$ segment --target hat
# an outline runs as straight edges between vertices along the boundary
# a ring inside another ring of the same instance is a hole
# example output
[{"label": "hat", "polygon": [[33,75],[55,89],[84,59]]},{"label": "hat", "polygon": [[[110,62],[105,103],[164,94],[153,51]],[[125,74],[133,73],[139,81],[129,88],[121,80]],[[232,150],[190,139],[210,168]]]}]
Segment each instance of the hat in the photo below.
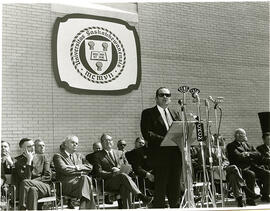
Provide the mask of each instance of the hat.
[{"label": "hat", "polygon": [[258,114],[260,121],[262,132],[263,135],[270,135],[270,112],[262,112],[258,113]]}]

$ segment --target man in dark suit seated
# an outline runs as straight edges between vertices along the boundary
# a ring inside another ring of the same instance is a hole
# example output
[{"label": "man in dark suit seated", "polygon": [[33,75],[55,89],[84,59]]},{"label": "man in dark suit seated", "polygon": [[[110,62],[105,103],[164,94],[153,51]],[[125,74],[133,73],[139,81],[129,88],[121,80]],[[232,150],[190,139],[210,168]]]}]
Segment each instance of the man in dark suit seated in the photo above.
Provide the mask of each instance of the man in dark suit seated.
[{"label": "man in dark suit seated", "polygon": [[96,142],[94,143],[93,144],[93,153],[91,153],[86,156],[86,160],[92,165],[94,165],[94,157],[95,153],[102,150],[102,146],[100,142]]},{"label": "man in dark suit seated", "polygon": [[263,166],[264,164],[265,169],[270,170],[270,133],[268,134],[263,134],[262,138],[264,143],[264,144],[261,145],[256,148],[260,153],[261,155],[261,162]]},{"label": "man in dark suit seated", "polygon": [[154,187],[154,181],[155,179],[153,167],[149,161],[149,149],[146,144],[142,147],[136,149],[135,153],[135,157],[134,161],[132,165],[133,171],[134,169],[135,174],[139,176],[139,185],[141,190],[144,190],[142,189],[143,185],[143,179],[145,182],[146,194],[151,196],[153,195]]},{"label": "man in dark suit seated", "polygon": [[137,137],[135,141],[135,148],[131,150],[126,152],[125,155],[125,156],[130,164],[132,165],[136,158],[135,156],[137,155],[135,155],[136,151],[135,153],[136,149],[137,149],[144,146],[145,145],[145,141],[140,137]]},{"label": "man in dark suit seated", "polygon": [[20,140],[19,145],[23,152],[20,156],[16,157],[15,167],[14,174],[14,179],[17,183],[17,187],[19,192],[19,210],[26,210],[24,209],[32,210],[36,210],[42,208],[37,206],[37,200],[40,198],[50,196],[51,192],[50,186],[48,183],[51,178],[51,174],[49,160],[45,154],[35,154],[34,149],[35,149],[33,140],[28,138],[24,138]]},{"label": "man in dark suit seated", "polygon": [[[236,165],[242,171],[242,175],[246,182],[247,186],[250,190],[254,191],[256,178],[263,184],[263,188],[261,190],[262,197],[261,200],[264,201],[269,201],[270,172],[266,170],[260,166],[260,153],[254,149],[255,148],[247,143],[247,138],[245,130],[241,128],[235,130],[235,140],[227,145],[228,158],[231,165]],[[246,204],[251,205],[256,205],[253,197],[248,195],[247,196]]]},{"label": "man in dark suit seated", "polygon": [[53,156],[53,160],[56,172],[56,176],[57,180],[61,181],[63,189],[63,194],[69,196],[74,197],[80,199],[80,209],[95,209],[96,207],[94,199],[93,192],[92,179],[88,175],[92,170],[92,165],[87,162],[81,154],[76,152],[79,141],[78,137],[73,135],[68,135],[63,143],[63,150]]},{"label": "man in dark suit seated", "polygon": [[127,209],[131,208],[131,202],[130,193],[136,196],[146,204],[151,203],[152,199],[151,197],[148,197],[142,194],[130,176],[128,176],[129,171],[131,171],[131,167],[128,167],[128,163],[123,152],[121,151],[112,149],[113,143],[112,137],[104,133],[101,137],[101,142],[103,149],[95,154],[95,163],[94,167],[95,173],[98,177],[104,179],[105,183],[105,190],[112,191],[119,191],[122,201],[122,208]]},{"label": "man in dark suit seated", "polygon": [[265,169],[270,170],[270,112],[262,112],[257,115],[259,115],[262,132],[263,133],[262,137],[264,144],[261,145],[257,147],[257,149],[260,153],[261,157],[261,162]]}]

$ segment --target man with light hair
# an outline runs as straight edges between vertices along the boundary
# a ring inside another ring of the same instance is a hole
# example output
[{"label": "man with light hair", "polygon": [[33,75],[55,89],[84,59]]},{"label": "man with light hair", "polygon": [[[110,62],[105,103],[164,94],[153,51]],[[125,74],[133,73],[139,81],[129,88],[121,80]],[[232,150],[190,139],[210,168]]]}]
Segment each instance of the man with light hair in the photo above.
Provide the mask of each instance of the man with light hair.
[{"label": "man with light hair", "polygon": [[142,200],[146,205],[152,203],[152,198],[148,197],[141,193],[141,192],[133,181],[131,177],[128,175],[131,170],[131,167],[128,168],[128,163],[123,152],[119,150],[116,150],[112,148],[114,144],[113,140],[111,136],[107,134],[103,134],[101,137],[101,143],[104,150],[98,151],[95,155],[95,166],[94,164],[95,171],[98,177],[104,179],[105,183],[105,190],[112,191],[119,191],[120,196],[122,200],[122,208],[127,209],[131,208],[131,202],[130,193]]},{"label": "man with light hair", "polygon": [[[261,189],[261,194],[265,197],[269,195],[270,176],[270,172],[261,167],[260,162],[260,152],[256,151],[254,147],[248,144],[247,136],[245,130],[241,128],[235,129],[234,136],[235,140],[227,145],[228,158],[231,165],[235,165],[241,169],[243,178],[245,179],[248,188],[252,191],[254,191],[256,178],[264,185]],[[251,205],[255,206],[256,204],[253,196],[247,194],[247,199],[246,201],[247,205]]]},{"label": "man with light hair", "polygon": [[92,170],[92,165],[87,162],[81,154],[76,152],[78,146],[79,140],[77,136],[73,135],[70,135],[65,138],[63,145],[63,150],[53,156],[53,160],[56,172],[56,179],[62,182],[63,186],[63,191],[64,195],[66,195],[80,199],[80,209],[95,209],[96,207],[94,199],[93,192],[92,179],[88,175]]},{"label": "man with light hair", "polygon": [[40,139],[36,139],[34,143],[35,145],[35,153],[38,154],[44,154],[45,150],[45,143]]}]

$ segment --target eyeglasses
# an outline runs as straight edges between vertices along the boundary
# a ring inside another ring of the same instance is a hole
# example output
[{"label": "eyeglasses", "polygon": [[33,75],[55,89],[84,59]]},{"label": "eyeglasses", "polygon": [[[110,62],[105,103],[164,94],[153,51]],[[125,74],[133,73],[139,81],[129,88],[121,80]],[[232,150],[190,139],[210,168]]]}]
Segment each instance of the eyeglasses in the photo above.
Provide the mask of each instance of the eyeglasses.
[{"label": "eyeglasses", "polygon": [[161,97],[167,96],[165,97],[171,97],[171,93],[159,93],[158,96]]}]

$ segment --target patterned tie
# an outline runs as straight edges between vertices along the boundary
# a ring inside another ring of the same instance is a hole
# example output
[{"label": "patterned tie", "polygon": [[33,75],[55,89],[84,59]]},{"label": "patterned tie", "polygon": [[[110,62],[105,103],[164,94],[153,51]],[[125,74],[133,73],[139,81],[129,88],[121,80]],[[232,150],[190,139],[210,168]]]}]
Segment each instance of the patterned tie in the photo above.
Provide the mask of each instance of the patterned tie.
[{"label": "patterned tie", "polygon": [[108,151],[108,154],[112,161],[115,162],[114,158],[113,153],[112,151]]},{"label": "patterned tie", "polygon": [[169,128],[170,128],[170,127],[172,123],[170,120],[166,111],[166,109],[164,109],[164,111],[166,119],[167,124]]}]

